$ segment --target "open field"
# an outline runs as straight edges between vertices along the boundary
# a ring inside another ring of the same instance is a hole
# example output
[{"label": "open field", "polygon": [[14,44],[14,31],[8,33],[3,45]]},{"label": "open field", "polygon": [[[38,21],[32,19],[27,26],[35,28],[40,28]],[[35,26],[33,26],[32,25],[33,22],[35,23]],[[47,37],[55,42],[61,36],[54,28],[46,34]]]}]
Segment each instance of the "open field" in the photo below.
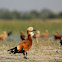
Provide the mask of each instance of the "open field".
[{"label": "open field", "polygon": [[[21,42],[21,40],[15,41],[11,39],[7,40],[0,41],[0,62],[62,62],[62,45],[61,47],[59,42],[61,41],[57,40],[58,41],[53,40],[53,38],[51,39],[50,40],[48,36],[47,38],[41,39],[40,38],[38,44],[37,44],[35,39],[33,39],[33,43],[32,48],[29,52],[28,50],[28,55],[29,59],[25,59],[23,58],[23,54],[9,54],[9,52],[7,52],[7,50],[16,46]],[[0,21],[0,34],[4,33],[2,32],[4,31],[8,31],[6,32],[11,31],[13,32],[12,35],[12,36],[16,36],[14,35],[19,36],[21,31],[23,31],[25,34],[26,36],[26,30],[29,26],[33,26],[36,30],[40,30],[40,31],[42,35],[43,31],[44,33],[47,28],[50,36],[51,36],[56,32],[58,31],[61,35],[62,33],[62,19],[59,20],[59,19],[55,20],[51,20],[53,21],[48,20],[44,22],[45,21],[40,20],[36,21],[38,20],[27,21],[23,20],[25,21],[18,21],[20,20],[16,21],[18,20],[14,21],[16,20],[10,21],[6,20],[8,21]]]},{"label": "open field", "polygon": [[11,31],[13,32],[13,35],[19,35],[22,30],[26,35],[26,31],[29,26],[33,26],[35,29],[40,31],[40,33],[46,32],[45,31],[47,28],[48,30],[50,35],[52,35],[56,32],[58,31],[58,32],[62,34],[62,19],[51,19],[53,20],[48,20],[44,22],[45,21],[39,20],[28,20],[30,21],[26,20],[28,21],[24,20],[19,21],[21,20],[9,20],[11,21],[5,20],[6,21],[2,20],[2,22],[0,19],[0,33],[1,35],[2,31],[8,31],[6,32]]},{"label": "open field", "polygon": [[25,59],[23,58],[23,54],[21,53],[17,54],[19,53],[15,54],[9,54],[9,52],[7,52],[7,50],[14,47],[21,42],[19,40],[18,42],[12,41],[7,42],[9,41],[0,41],[0,62],[21,62],[19,61],[24,62],[62,62],[62,47],[58,46],[60,45],[58,40],[56,43],[56,41],[52,41],[45,39],[45,41],[41,40],[40,39],[38,45],[35,40],[33,40],[33,44],[32,48],[28,53],[28,58],[30,59]]}]

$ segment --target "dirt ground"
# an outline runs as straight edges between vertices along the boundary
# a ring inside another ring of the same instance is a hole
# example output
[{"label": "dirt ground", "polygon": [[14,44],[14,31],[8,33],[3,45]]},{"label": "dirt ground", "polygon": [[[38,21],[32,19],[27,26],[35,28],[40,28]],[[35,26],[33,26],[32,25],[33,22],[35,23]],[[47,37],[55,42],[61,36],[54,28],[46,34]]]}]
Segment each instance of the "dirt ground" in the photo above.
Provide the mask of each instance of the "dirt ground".
[{"label": "dirt ground", "polygon": [[[4,41],[3,42],[2,41],[0,42],[0,62],[62,62],[62,47],[59,47],[56,42],[56,46],[54,46],[54,44],[52,44],[50,45],[51,42],[49,41],[45,43],[45,41],[41,42],[37,44],[35,42],[33,42],[33,46],[32,46],[32,49],[30,51],[28,51],[28,59],[25,59],[23,58],[23,54],[22,53],[20,53],[19,54],[17,53],[17,54],[9,54],[9,52],[7,52],[7,51],[9,48],[12,48],[14,46],[14,44],[17,44],[17,42],[16,43],[15,42],[12,44],[8,42],[4,42]],[[9,43],[11,47],[9,47]],[[49,42],[50,42],[50,43]],[[45,43],[45,44],[44,43]],[[2,44],[2,45],[1,45]],[[46,45],[47,44],[47,45]]]}]

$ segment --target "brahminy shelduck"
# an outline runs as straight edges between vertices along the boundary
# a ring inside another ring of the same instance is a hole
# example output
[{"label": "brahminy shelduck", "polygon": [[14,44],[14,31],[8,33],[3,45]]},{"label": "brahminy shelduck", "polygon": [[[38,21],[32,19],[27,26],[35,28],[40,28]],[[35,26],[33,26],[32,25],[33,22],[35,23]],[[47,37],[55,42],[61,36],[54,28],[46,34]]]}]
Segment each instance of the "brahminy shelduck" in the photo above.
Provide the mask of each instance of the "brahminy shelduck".
[{"label": "brahminy shelduck", "polygon": [[4,31],[2,35],[0,35],[0,40],[3,40],[12,34],[12,32],[9,32],[8,34],[5,32]]},{"label": "brahminy shelduck", "polygon": [[41,35],[41,37],[45,37],[48,36],[48,30],[46,30],[46,32]]},{"label": "brahminy shelduck", "polygon": [[36,34],[34,34],[33,38],[39,38],[40,36],[40,31],[36,31]]},{"label": "brahminy shelduck", "polygon": [[57,32],[54,34],[55,40],[60,39],[61,39],[62,35],[58,35],[60,34]]},{"label": "brahminy shelduck", "polygon": [[40,37],[40,31],[36,31],[36,34],[34,34],[33,38],[35,38],[38,44],[38,40]]},{"label": "brahminy shelduck", "polygon": [[25,36],[23,32],[21,32],[20,38],[23,40],[25,40]]},{"label": "brahminy shelduck", "polygon": [[[29,51],[31,49],[32,45],[32,36],[35,34],[31,31],[36,31],[32,28],[34,27],[29,27],[27,30],[28,38],[20,43],[20,44],[13,48],[8,50],[9,52],[10,50],[10,52],[15,54],[16,53],[23,53],[25,59],[27,59],[27,51]],[[25,55],[25,53],[26,53],[26,54]]]}]

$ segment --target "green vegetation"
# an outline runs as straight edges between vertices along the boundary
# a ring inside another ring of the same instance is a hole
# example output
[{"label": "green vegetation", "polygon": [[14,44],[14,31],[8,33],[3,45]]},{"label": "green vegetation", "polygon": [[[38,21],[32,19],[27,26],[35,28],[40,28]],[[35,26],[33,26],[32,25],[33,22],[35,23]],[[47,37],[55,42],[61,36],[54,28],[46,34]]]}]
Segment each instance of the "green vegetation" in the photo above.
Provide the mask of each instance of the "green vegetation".
[{"label": "green vegetation", "polygon": [[[39,41],[37,44],[35,39],[33,39],[33,44],[32,48],[28,53],[28,55],[29,59],[25,59],[23,58],[23,54],[19,53],[21,54],[9,54],[9,52],[7,52],[7,50],[12,48],[18,45],[21,41],[22,40],[17,40],[17,41],[9,39],[10,40],[2,40],[4,41],[0,40],[0,62],[21,62],[19,61],[24,62],[62,62],[62,47],[60,47],[60,41],[58,40],[59,41],[54,41],[52,37],[51,41],[49,37],[41,39],[37,40]],[[46,29],[48,29],[49,35],[53,35],[54,33],[58,31],[61,35],[62,33],[62,19],[49,19],[45,21],[44,21],[40,19],[34,19],[32,20],[9,20],[11,21],[7,20],[0,20],[0,34],[4,33],[2,32],[4,31],[8,31],[6,32],[12,31],[13,32],[13,36],[18,35],[20,35],[21,30],[22,31],[26,34],[26,31],[29,26],[33,26],[34,28],[35,29],[40,31],[42,35],[43,31],[44,33]]]},{"label": "green vegetation", "polygon": [[62,12],[57,13],[53,12],[52,11],[48,9],[44,9],[40,11],[33,10],[29,12],[23,12],[19,11],[21,12],[14,10],[16,11],[10,11],[6,9],[0,9],[0,19],[7,19],[11,20],[16,19],[22,20],[26,20],[37,19],[35,18],[39,19],[43,19],[43,20],[47,19],[51,19],[62,18]]},{"label": "green vegetation", "polygon": [[22,21],[18,20],[12,20],[8,21],[10,20],[7,20],[3,21],[5,20],[0,20],[0,34],[4,31],[8,32],[11,31],[13,32],[13,35],[19,35],[22,30],[26,35],[26,31],[29,26],[33,26],[35,29],[40,31],[40,33],[42,33],[46,31],[47,28],[48,31],[50,36],[51,35],[52,35],[56,32],[58,32],[62,34],[62,19],[51,19],[53,20],[50,19],[45,21],[39,20],[41,19],[37,19],[35,20],[29,20],[31,21],[27,20],[20,20]]}]

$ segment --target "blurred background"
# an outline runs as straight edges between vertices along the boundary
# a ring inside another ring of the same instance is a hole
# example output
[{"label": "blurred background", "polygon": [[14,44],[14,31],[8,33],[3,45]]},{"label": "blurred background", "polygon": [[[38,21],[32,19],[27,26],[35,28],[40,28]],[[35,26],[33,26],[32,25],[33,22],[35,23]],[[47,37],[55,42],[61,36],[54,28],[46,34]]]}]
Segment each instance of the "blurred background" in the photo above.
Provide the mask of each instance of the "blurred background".
[{"label": "blurred background", "polygon": [[31,26],[38,30],[42,33],[46,31],[44,30],[48,30],[50,35],[52,35],[56,32],[62,33],[62,28],[61,30],[62,26],[61,28],[62,24],[62,21],[61,23],[62,19],[62,0],[0,0],[0,34],[4,32],[2,31],[10,32],[8,31],[12,31],[14,35],[18,35],[19,33],[19,36],[21,31],[23,31],[26,35],[26,31],[27,27]]},{"label": "blurred background", "polygon": [[[21,62],[19,61],[24,62],[62,62],[62,48],[60,44],[60,38],[56,43],[55,35],[58,34],[57,37],[58,35],[58,39],[61,35],[62,37],[62,0],[0,0],[0,62]],[[15,46],[20,45],[18,44],[22,41],[21,38],[21,32],[23,32],[25,36],[25,38],[29,37],[27,35],[27,29],[28,27],[32,27],[36,30],[38,31],[33,33],[36,35],[33,38],[33,44],[32,48],[28,53],[28,58],[30,59],[24,60],[23,55],[24,54],[19,54],[13,55],[15,54],[9,54],[9,52],[7,52],[7,50],[15,47]],[[37,38],[36,36],[37,34]]]},{"label": "blurred background", "polygon": [[58,17],[58,19],[62,18],[62,0],[0,0],[0,19],[6,19],[10,20],[15,19],[23,20],[32,19],[44,19],[42,20],[49,19],[57,19]]}]

